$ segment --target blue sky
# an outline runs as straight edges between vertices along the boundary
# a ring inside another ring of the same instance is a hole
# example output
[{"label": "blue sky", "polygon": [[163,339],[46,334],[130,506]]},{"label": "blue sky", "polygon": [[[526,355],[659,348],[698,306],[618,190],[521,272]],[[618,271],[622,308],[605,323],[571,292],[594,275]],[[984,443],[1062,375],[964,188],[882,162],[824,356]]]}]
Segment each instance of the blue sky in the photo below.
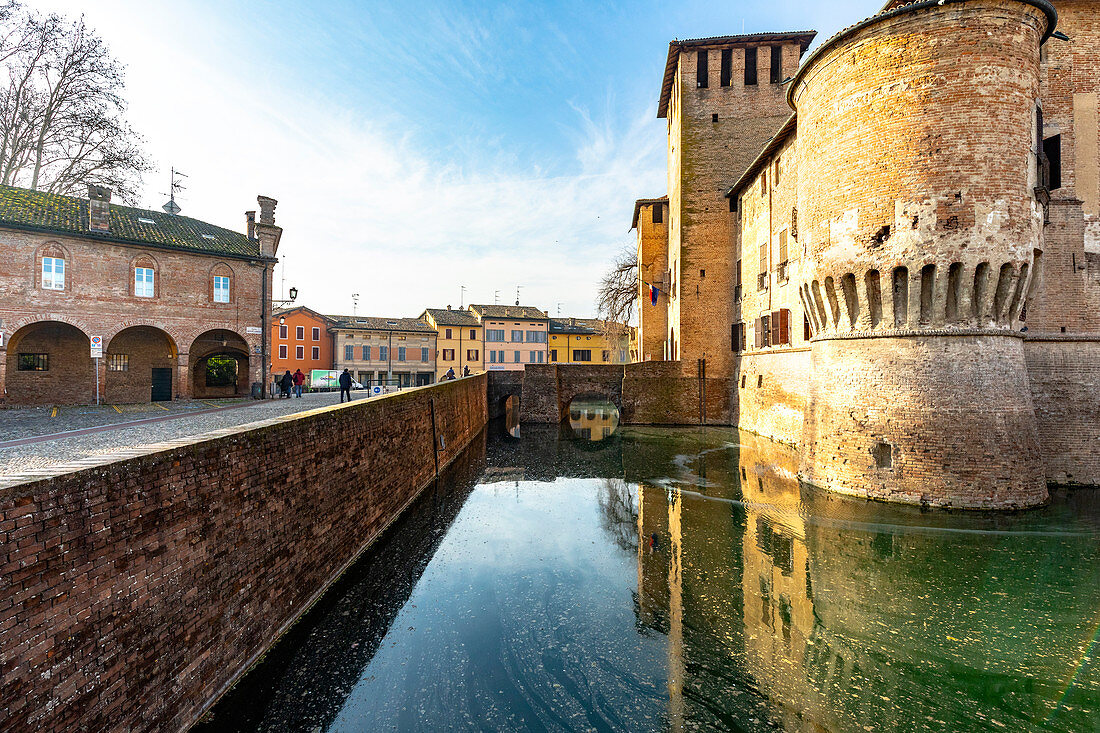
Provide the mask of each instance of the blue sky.
[{"label": "blue sky", "polygon": [[351,313],[353,293],[358,293],[360,314],[416,316],[424,308],[459,304],[461,284],[467,286],[465,302],[513,302],[518,284],[523,301],[563,315],[592,316],[596,283],[617,251],[635,240],[628,228],[634,199],[665,194],[665,123],[654,115],[669,40],[761,31],[817,29],[819,40],[877,10],[881,2],[661,3],[548,2],[544,3],[425,2],[413,5],[357,2],[293,3],[192,0],[168,3],[58,0],[33,0],[32,7],[86,18],[128,67],[129,116],[161,170],[146,179],[144,206],[160,207],[171,164],[188,174],[183,213],[238,230],[259,193],[278,198],[286,285],[299,288],[299,302],[327,313]]}]

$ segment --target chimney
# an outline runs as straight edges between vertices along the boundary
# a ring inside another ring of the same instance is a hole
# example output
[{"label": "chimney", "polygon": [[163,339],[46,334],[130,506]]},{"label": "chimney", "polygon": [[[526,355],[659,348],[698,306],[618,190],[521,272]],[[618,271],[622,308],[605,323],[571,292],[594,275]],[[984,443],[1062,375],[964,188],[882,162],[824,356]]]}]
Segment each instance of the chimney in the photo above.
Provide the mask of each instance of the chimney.
[{"label": "chimney", "polygon": [[255,237],[256,211],[245,211],[246,221],[246,226],[247,238],[254,241]]},{"label": "chimney", "polygon": [[109,218],[111,189],[93,184],[88,184],[89,230],[95,232],[110,232]]},{"label": "chimney", "polygon": [[277,203],[275,199],[260,195],[257,199],[260,209],[259,222],[262,224],[271,225],[275,225],[274,213]]}]

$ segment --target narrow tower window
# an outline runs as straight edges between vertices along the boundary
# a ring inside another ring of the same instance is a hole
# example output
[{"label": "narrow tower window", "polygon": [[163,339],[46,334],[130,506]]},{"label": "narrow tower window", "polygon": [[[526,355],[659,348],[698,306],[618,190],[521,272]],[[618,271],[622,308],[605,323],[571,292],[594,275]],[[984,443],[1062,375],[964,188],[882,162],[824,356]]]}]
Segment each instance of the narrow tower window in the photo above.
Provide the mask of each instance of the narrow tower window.
[{"label": "narrow tower window", "polygon": [[782,80],[781,46],[772,46],[770,49],[771,60],[770,77],[771,84],[779,84]]},{"label": "narrow tower window", "polygon": [[697,52],[697,88],[708,88],[708,51],[704,49]]},{"label": "narrow tower window", "polygon": [[652,223],[657,224],[663,223],[663,204],[655,204],[652,208]]},{"label": "narrow tower window", "polygon": [[745,58],[744,81],[745,85],[757,85],[757,47],[745,47]]},{"label": "narrow tower window", "polygon": [[731,86],[732,68],[732,49],[722,49],[721,54],[720,81],[721,87],[727,87]]},{"label": "narrow tower window", "polygon": [[973,299],[972,302],[972,313],[974,318],[979,321],[984,318],[983,310],[984,306],[984,301],[987,297],[989,285],[989,263],[983,262],[978,264],[975,270]]},{"label": "narrow tower window", "polygon": [[1046,160],[1045,181],[1046,187],[1049,191],[1058,190],[1061,186],[1061,134],[1043,140],[1043,152]]}]

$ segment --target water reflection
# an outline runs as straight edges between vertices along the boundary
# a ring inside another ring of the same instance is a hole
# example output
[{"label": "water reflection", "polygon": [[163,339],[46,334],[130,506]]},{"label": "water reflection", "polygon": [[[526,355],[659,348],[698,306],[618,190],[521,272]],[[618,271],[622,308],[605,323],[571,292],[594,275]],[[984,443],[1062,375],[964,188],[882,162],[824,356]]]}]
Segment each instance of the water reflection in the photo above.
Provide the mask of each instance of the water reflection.
[{"label": "water reflection", "polygon": [[[929,513],[818,494],[798,484],[794,451],[732,430],[623,428],[605,450],[593,451],[558,428],[528,426],[522,440],[489,441],[478,487],[448,495],[465,504],[403,534],[415,558],[399,593],[386,595],[387,578],[357,581],[373,591],[347,590],[325,619],[302,633],[311,652],[281,671],[257,670],[277,691],[239,704],[269,706],[241,729],[346,731],[386,729],[551,730],[946,731],[1091,731],[1100,719],[1100,673],[1096,636],[1100,618],[1100,491],[1061,493],[1047,509],[1012,515]],[[286,717],[286,711],[309,710],[310,716]]]},{"label": "water reflection", "polygon": [[509,395],[505,401],[505,407],[504,430],[510,437],[517,438],[521,438],[520,429],[520,407],[519,398],[515,395]]},{"label": "water reflection", "polygon": [[597,442],[611,437],[618,428],[619,420],[619,412],[617,407],[610,401],[596,397],[581,397],[573,398],[569,407],[569,424],[575,436],[580,439]]}]

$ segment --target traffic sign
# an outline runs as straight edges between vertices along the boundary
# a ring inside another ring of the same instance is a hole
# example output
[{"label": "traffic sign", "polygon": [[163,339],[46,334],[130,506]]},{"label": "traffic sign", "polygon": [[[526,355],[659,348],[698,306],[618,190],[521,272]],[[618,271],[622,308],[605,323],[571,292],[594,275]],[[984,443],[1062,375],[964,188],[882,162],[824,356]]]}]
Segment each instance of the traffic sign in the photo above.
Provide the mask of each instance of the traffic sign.
[{"label": "traffic sign", "polygon": [[103,344],[101,336],[91,336],[91,358],[102,358],[103,354]]}]

